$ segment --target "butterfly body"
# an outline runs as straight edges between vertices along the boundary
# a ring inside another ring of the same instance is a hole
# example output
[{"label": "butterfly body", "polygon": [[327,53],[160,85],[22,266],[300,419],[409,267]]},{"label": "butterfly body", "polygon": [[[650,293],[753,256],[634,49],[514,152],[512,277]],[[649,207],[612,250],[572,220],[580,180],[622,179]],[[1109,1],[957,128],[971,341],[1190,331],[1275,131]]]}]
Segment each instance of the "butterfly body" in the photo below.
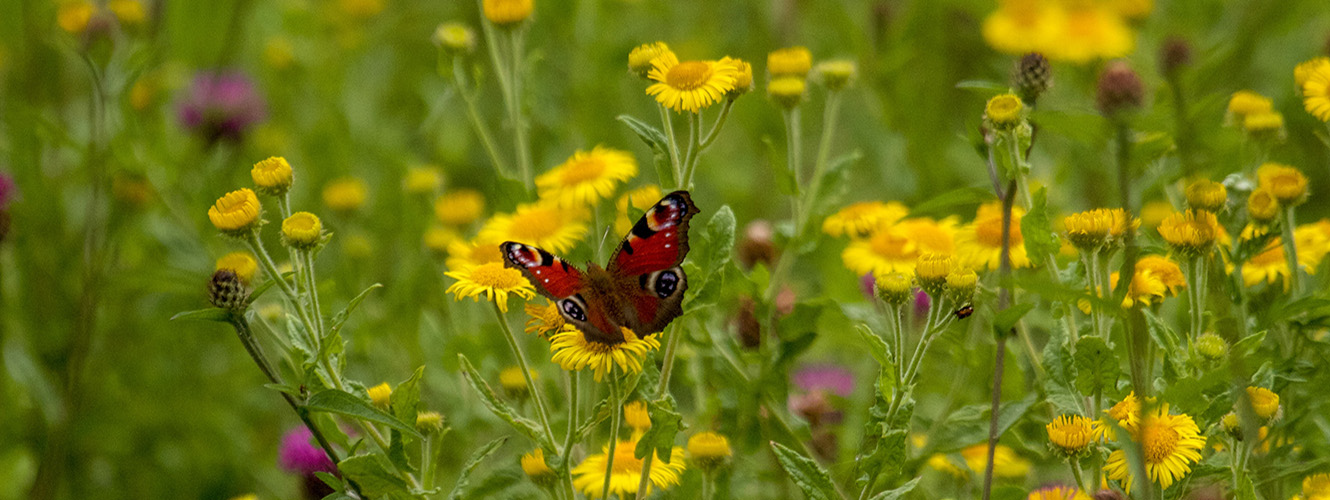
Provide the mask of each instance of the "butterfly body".
[{"label": "butterfly body", "polygon": [[584,271],[541,249],[517,242],[505,242],[500,247],[507,266],[521,270],[538,292],[552,300],[564,318],[579,328],[587,340],[612,345],[625,341],[622,329],[626,328],[639,337],[658,332],[681,314],[683,294],[687,287],[687,279],[680,266],[688,250],[687,235],[689,220],[698,211],[685,190],[668,194],[645,212],[616,250],[605,268],[590,262]]}]

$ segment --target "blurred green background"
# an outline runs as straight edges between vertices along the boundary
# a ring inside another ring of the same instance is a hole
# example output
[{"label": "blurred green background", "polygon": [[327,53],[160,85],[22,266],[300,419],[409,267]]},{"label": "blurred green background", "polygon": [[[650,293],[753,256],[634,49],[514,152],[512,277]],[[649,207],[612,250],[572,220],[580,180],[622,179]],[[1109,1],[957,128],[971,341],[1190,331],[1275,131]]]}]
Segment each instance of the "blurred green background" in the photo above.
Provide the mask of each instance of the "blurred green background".
[{"label": "blurred green background", "polygon": [[[324,292],[337,310],[369,283],[385,284],[350,322],[349,375],[368,382],[404,380],[417,365],[426,365],[425,406],[445,413],[453,430],[442,484],[448,485],[469,449],[510,431],[480,407],[456,374],[456,354],[463,351],[491,375],[509,363],[506,348],[481,309],[444,297],[443,266],[420,243],[432,216],[431,198],[403,193],[402,177],[413,165],[441,165],[448,185],[502,193],[454,91],[436,69],[437,48],[429,41],[437,23],[454,20],[478,27],[476,3],[391,0],[145,1],[145,21],[70,34],[56,21],[60,3],[49,0],[0,1],[0,170],[14,176],[20,195],[10,208],[13,224],[0,249],[0,498],[227,498],[252,491],[262,498],[297,498],[300,481],[276,468],[280,433],[298,423],[223,325],[167,322],[173,313],[205,306],[205,284],[215,259],[236,246],[215,234],[204,213],[215,198],[248,182],[250,164],[272,155],[284,155],[295,168],[294,206],[319,212],[336,237],[319,262]],[[922,202],[959,187],[988,188],[988,178],[971,142],[990,92],[957,87],[964,80],[1006,81],[1014,58],[991,50],[980,35],[980,22],[996,5],[987,0],[794,0],[709,2],[536,0],[526,87],[537,171],[559,164],[574,150],[601,144],[636,152],[646,180],[654,182],[649,150],[614,117],[626,113],[654,122],[655,104],[625,69],[626,53],[638,44],[663,39],[683,58],[743,57],[760,73],[768,50],[803,44],[818,58],[856,60],[861,76],[847,94],[836,149],[864,155],[851,167],[850,198]],[[1330,12],[1324,0],[1264,2],[1160,1],[1140,24],[1136,49],[1128,59],[1147,81],[1147,111],[1135,120],[1144,140],[1172,141],[1173,112],[1156,59],[1163,38],[1178,35],[1193,44],[1194,62],[1182,72],[1201,172],[1216,180],[1252,162],[1239,132],[1223,126],[1224,107],[1231,92],[1248,87],[1271,97],[1286,119],[1289,139],[1271,149],[1270,158],[1304,169],[1316,194],[1330,189],[1330,154],[1312,132],[1324,127],[1304,112],[1292,84],[1292,66],[1326,50]],[[1065,212],[1112,204],[1108,126],[1094,109],[1093,84],[1099,65],[1054,64],[1056,83],[1033,118],[1042,133],[1034,158],[1035,176],[1051,187],[1051,203]],[[739,100],[726,129],[700,166],[694,198],[705,216],[724,203],[734,208],[740,222],[788,217],[770,169],[784,167],[780,111],[763,97],[760,75],[757,91]],[[209,143],[181,128],[176,109],[195,70],[235,68],[253,77],[267,107],[266,119],[241,140]],[[866,359],[845,358],[857,345],[845,317],[824,319],[821,337],[805,359],[849,365],[862,379],[848,414],[862,414],[874,370]],[[825,240],[798,287],[799,296],[858,301],[857,278],[840,266],[839,243]],[[351,214],[334,214],[321,206],[323,184],[350,175],[370,186],[366,205]],[[938,348],[937,356],[972,365],[960,401],[984,401],[988,356],[960,342]],[[1178,177],[1176,159],[1149,164],[1137,183],[1146,199],[1163,199],[1163,187]],[[519,474],[515,458],[526,444],[509,445],[490,466],[496,484]],[[492,79],[484,75],[483,111],[497,131],[504,112]],[[947,394],[954,374],[939,360],[920,393]],[[1299,212],[1307,222],[1330,214],[1325,198],[1317,196]],[[558,368],[537,362],[549,389],[557,394]],[[491,195],[489,210],[509,210],[520,200]],[[677,388],[697,385],[699,373],[683,370]],[[931,214],[973,214],[973,202]],[[806,138],[818,131],[816,114],[808,112]],[[530,497],[534,490],[517,486],[506,494]],[[356,9],[380,3],[383,10],[366,15]],[[526,351],[543,352],[534,338]],[[739,457],[764,465],[767,457]]]}]

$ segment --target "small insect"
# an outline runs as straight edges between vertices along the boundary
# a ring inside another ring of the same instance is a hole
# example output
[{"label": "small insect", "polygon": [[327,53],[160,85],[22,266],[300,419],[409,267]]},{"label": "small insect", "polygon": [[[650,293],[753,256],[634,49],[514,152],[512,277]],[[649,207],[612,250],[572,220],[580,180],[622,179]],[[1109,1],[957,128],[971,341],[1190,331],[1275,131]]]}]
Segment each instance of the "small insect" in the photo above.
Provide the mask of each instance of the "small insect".
[{"label": "small insect", "polygon": [[974,307],[970,304],[966,304],[954,312],[957,319],[966,319],[974,313]]}]

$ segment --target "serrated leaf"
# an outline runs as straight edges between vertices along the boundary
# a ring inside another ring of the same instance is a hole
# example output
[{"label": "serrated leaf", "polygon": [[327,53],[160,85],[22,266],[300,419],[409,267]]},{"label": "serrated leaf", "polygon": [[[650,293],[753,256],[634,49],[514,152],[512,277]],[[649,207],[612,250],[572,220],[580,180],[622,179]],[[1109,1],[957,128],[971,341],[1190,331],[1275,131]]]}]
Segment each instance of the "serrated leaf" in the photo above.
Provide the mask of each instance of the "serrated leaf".
[{"label": "serrated leaf", "polygon": [[522,416],[496,395],[490,387],[478,373],[472,364],[464,355],[459,353],[458,358],[461,369],[469,385],[481,396],[482,402],[491,412],[544,449],[555,449],[554,445],[539,429],[536,423]]},{"label": "serrated leaf", "polygon": [[414,371],[411,377],[397,385],[390,395],[391,408],[395,417],[404,422],[415,423],[419,407],[420,395],[420,382],[423,376],[424,365]]},{"label": "serrated leaf", "polygon": [[871,497],[871,500],[896,500],[913,491],[921,479],[921,477],[917,477],[895,489],[884,491],[875,496]]},{"label": "serrated leaf", "polygon": [[1114,387],[1120,371],[1115,354],[1101,338],[1093,336],[1088,336],[1080,339],[1076,344],[1076,349],[1073,357],[1077,371],[1076,386],[1083,394],[1092,394],[1098,391]]},{"label": "serrated leaf", "polygon": [[344,309],[333,316],[329,330],[330,336],[338,333],[349,316],[367,297],[370,292],[378,288],[382,288],[383,284],[375,283],[364,290],[350,301]]},{"label": "serrated leaf", "polygon": [[598,425],[610,417],[610,410],[608,398],[599,401],[592,409],[582,421],[577,430],[578,442],[583,439]]},{"label": "serrated leaf", "polygon": [[773,441],[770,443],[774,450],[780,463],[789,475],[791,479],[805,494],[810,500],[837,500],[840,496],[826,471],[810,458]]},{"label": "serrated leaf", "polygon": [[1033,258],[1050,255],[1055,255],[1060,249],[1061,243],[1059,238],[1052,228],[1052,224],[1047,209],[1047,195],[1046,188],[1041,187],[1032,193],[1032,206],[1020,220],[1020,229],[1027,254]]},{"label": "serrated leaf", "polygon": [[366,454],[347,457],[338,464],[339,471],[349,480],[354,482],[362,493],[370,497],[379,497],[407,493],[407,486],[404,480],[390,472],[377,456]]},{"label": "serrated leaf", "polygon": [[1030,302],[1018,303],[996,313],[992,321],[992,327],[995,334],[1000,337],[1011,336],[1017,323],[1028,313],[1035,308],[1035,304]]},{"label": "serrated leaf", "polygon": [[212,321],[226,323],[230,323],[232,316],[232,312],[226,309],[214,307],[210,308],[178,313],[171,317],[169,321],[184,320],[193,320]]},{"label": "serrated leaf", "polygon": [[883,370],[887,370],[894,366],[892,358],[894,357],[891,349],[885,341],[879,336],[866,324],[860,324],[856,326],[856,330],[865,343],[870,355],[877,361]]},{"label": "serrated leaf", "polygon": [[707,223],[705,236],[706,242],[706,251],[697,262],[705,269],[719,269],[729,262],[735,241],[736,225],[736,220],[732,210],[728,205],[723,205],[712,216]]},{"label": "serrated leaf", "polygon": [[461,499],[465,489],[469,486],[471,474],[485,459],[491,455],[501,446],[506,443],[508,437],[502,437],[490,442],[473,453],[463,467],[455,484],[449,496],[449,500],[457,500]]},{"label": "serrated leaf", "polygon": [[675,410],[675,404],[671,395],[648,404],[651,426],[640,438],[634,451],[635,458],[644,459],[650,452],[655,451],[657,459],[667,464],[670,462],[675,439],[678,433],[686,427],[683,423],[682,415]]},{"label": "serrated leaf", "polygon": [[422,437],[414,428],[414,422],[407,424],[387,413],[372,406],[359,397],[337,389],[327,389],[314,394],[304,406],[308,411],[325,412],[346,416],[370,422],[386,425],[405,434],[418,439]]}]

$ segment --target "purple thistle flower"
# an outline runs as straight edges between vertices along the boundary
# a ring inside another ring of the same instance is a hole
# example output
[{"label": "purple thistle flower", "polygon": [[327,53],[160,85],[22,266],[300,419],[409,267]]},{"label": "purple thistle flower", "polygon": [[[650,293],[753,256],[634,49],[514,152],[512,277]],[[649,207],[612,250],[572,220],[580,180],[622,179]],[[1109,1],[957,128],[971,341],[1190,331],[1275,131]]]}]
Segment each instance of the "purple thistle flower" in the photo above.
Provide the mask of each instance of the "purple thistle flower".
[{"label": "purple thistle flower", "polygon": [[239,141],[249,129],[266,117],[266,104],[252,80],[242,72],[231,70],[217,71],[201,71],[196,74],[178,108],[180,122],[186,128],[204,138],[210,144],[220,140]]},{"label": "purple thistle flower", "polygon": [[868,300],[872,301],[875,297],[875,278],[874,274],[870,272],[863,275],[860,279],[861,291]]},{"label": "purple thistle flower", "polygon": [[927,317],[931,304],[931,300],[927,293],[920,289],[916,291],[914,303],[914,316],[916,319],[921,321]]},{"label": "purple thistle flower", "polygon": [[800,389],[806,392],[811,392],[819,390],[824,390],[844,398],[849,397],[853,391],[854,385],[854,379],[853,374],[841,366],[832,364],[810,364],[801,368],[792,375],[793,381]]},{"label": "purple thistle flower", "polygon": [[279,465],[288,471],[304,475],[310,475],[320,471],[332,473],[336,473],[336,468],[323,449],[314,443],[311,431],[303,425],[289,430],[282,438],[279,450]]}]

